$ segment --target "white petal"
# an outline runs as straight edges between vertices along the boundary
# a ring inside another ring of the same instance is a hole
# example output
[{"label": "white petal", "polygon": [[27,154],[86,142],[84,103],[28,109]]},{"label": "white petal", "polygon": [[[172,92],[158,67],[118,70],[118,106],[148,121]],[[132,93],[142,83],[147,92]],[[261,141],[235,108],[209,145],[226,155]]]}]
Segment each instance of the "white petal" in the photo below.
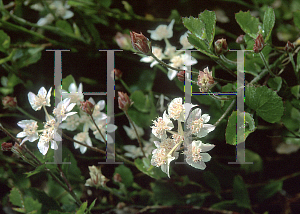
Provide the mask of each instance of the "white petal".
[{"label": "white petal", "polygon": [[49,142],[44,143],[43,141],[39,141],[38,144],[38,148],[40,152],[44,155],[46,154],[49,148]]},{"label": "white petal", "polygon": [[207,153],[201,153],[200,156],[201,154],[201,158],[203,162],[207,162],[211,160],[211,156]]},{"label": "white petal", "polygon": [[26,132],[21,132],[19,133],[18,133],[16,137],[18,138],[22,138],[27,136]]},{"label": "white petal", "polygon": [[66,19],[68,19],[72,17],[73,17],[74,13],[71,11],[67,10],[65,13],[65,15],[61,18]]},{"label": "white petal", "polygon": [[168,72],[168,77],[171,81],[172,80],[176,77],[177,73],[177,71],[169,69]]}]

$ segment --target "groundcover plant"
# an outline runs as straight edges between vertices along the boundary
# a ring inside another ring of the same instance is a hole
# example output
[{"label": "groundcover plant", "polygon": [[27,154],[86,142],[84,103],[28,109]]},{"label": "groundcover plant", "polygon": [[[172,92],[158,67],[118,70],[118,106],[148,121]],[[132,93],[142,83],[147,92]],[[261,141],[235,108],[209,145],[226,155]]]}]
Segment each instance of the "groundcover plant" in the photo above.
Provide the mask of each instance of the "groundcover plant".
[{"label": "groundcover plant", "polygon": [[299,161],[300,135],[300,36],[300,4],[298,0],[218,0],[207,1],[185,0],[163,1],[71,0],[20,0],[10,1],[0,0],[0,75],[1,79],[0,96],[2,103],[0,117],[0,205],[1,213],[38,213],[42,214],[71,213],[237,213],[298,213],[300,209]]}]

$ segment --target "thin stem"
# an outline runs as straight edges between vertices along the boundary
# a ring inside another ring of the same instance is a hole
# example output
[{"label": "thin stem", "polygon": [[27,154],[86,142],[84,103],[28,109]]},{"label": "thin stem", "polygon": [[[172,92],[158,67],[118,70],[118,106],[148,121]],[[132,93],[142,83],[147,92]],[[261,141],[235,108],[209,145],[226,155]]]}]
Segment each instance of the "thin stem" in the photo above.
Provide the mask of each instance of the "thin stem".
[{"label": "thin stem", "polygon": [[263,62],[270,74],[270,75],[274,77],[275,76],[271,70],[262,52],[259,52],[259,54]]},{"label": "thin stem", "polygon": [[233,106],[235,102],[235,100],[233,100],[226,110],[220,118],[218,119],[214,125],[214,126],[218,126],[218,125],[222,120],[229,112]]},{"label": "thin stem", "polygon": [[96,123],[92,115],[89,115],[91,118],[98,131],[105,142],[103,143],[107,144],[107,142],[105,138],[104,137],[104,136]]},{"label": "thin stem", "polygon": [[127,84],[122,80],[124,79],[119,79],[119,80],[124,87],[128,92],[129,93],[131,94],[132,93],[130,89]]},{"label": "thin stem", "polygon": [[178,72],[182,71],[182,69],[178,69],[171,66],[160,60],[151,52],[151,55],[149,56],[151,56],[158,62],[162,65],[173,70],[180,71]]},{"label": "thin stem", "polygon": [[16,107],[18,111],[19,111],[26,116],[36,121],[40,121],[40,120],[31,115],[21,108],[21,107],[18,106]]},{"label": "thin stem", "polygon": [[134,130],[136,134],[139,145],[143,154],[143,157],[146,157],[145,152],[144,152],[140,137],[138,134],[137,130],[136,129],[135,125],[128,114],[127,111],[124,111],[126,116],[128,119],[130,123],[134,129]]},{"label": "thin stem", "polygon": [[229,64],[233,65],[237,65],[237,62],[230,60],[223,55],[225,54],[221,54],[220,57],[223,61]]}]

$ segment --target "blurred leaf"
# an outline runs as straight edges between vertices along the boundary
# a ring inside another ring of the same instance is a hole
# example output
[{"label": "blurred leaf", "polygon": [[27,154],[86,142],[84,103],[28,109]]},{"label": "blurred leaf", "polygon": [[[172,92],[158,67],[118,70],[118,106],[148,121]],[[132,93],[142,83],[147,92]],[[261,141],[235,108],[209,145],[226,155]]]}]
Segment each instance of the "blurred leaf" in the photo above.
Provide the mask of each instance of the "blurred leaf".
[{"label": "blurred leaf", "polygon": [[7,49],[9,48],[10,44],[10,37],[2,30],[0,30],[0,51],[6,53],[7,53]]},{"label": "blurred leaf", "polygon": [[168,183],[164,182],[156,181],[155,183],[151,183],[150,185],[153,192],[153,198],[156,203],[166,205],[181,205],[185,202],[182,200],[182,196],[177,192],[175,187]]},{"label": "blurred leaf", "polygon": [[87,207],[87,200],[86,202],[82,203],[80,207],[76,213],[77,214],[85,214],[85,211]]},{"label": "blurred leaf", "polygon": [[205,24],[205,27],[206,39],[209,45],[210,48],[214,39],[215,33],[216,20],[216,16],[214,11],[210,11],[206,10],[198,15],[199,19]]},{"label": "blurred leaf", "polygon": [[140,171],[149,176],[156,179],[159,179],[163,177],[167,177],[167,175],[163,172],[162,172],[160,167],[156,167],[151,165],[151,158],[149,157],[147,158],[142,158],[144,159],[136,158],[134,162],[136,166]]},{"label": "blurred leaf", "polygon": [[233,189],[233,196],[236,201],[237,205],[240,207],[249,208],[250,210],[251,206],[249,196],[247,189],[243,180],[241,176],[235,176],[234,180]]},{"label": "blurred leaf", "polygon": [[120,174],[122,180],[121,183],[123,183],[127,188],[132,186],[134,177],[133,176],[133,175],[130,169],[124,165],[119,165],[119,166],[115,168],[114,176],[116,173]]},{"label": "blurred leaf", "polygon": [[72,26],[67,22],[69,21],[63,20],[59,20],[55,22],[56,27],[57,27],[63,31],[64,31],[68,33],[73,34],[73,30]]},{"label": "blurred leaf", "polygon": [[41,210],[42,204],[37,201],[39,200],[34,200],[34,199],[30,197],[26,197],[24,200],[25,210],[26,208],[26,213],[35,214],[41,214]]},{"label": "blurred leaf", "polygon": [[269,87],[278,92],[278,90],[279,92],[282,85],[282,78],[280,77],[271,77],[270,79],[269,77],[268,83],[267,83]]},{"label": "blurred leaf", "polygon": [[266,121],[270,123],[274,123],[280,121],[281,118],[283,114],[284,109],[283,106],[282,98],[277,95],[277,93],[270,89],[265,86],[260,87],[246,86],[245,89],[245,102],[247,106],[256,111],[257,115],[259,116]]},{"label": "blurred leaf", "polygon": [[45,48],[43,47],[39,47],[37,48],[19,49],[17,49],[16,53],[13,57],[12,60],[13,62],[19,69],[35,63],[39,61],[41,57],[41,51]]},{"label": "blurred leaf", "polygon": [[295,26],[299,29],[300,29],[300,11],[297,11],[293,12],[293,14],[294,20],[293,18]]},{"label": "blurred leaf", "polygon": [[88,209],[88,211],[91,211],[92,209],[95,205],[97,198],[90,204],[90,205]]},{"label": "blurred leaf", "polygon": [[264,14],[263,25],[263,36],[266,43],[271,35],[272,30],[275,24],[275,18],[274,9],[270,7],[269,7],[265,10]]},{"label": "blurred leaf", "polygon": [[62,79],[62,89],[68,91],[68,89],[71,83],[75,83],[76,85],[76,82],[73,76],[72,75],[68,75],[68,76]]},{"label": "blurred leaf", "polygon": [[241,169],[243,169],[246,173],[250,173],[262,171],[263,169],[263,161],[259,154],[256,153],[250,150],[246,149],[245,148],[245,153],[237,153],[237,158],[239,161],[239,162],[243,163],[245,159],[245,162],[253,162],[253,164],[242,164],[240,165]]},{"label": "blurred leaf", "polygon": [[220,210],[229,210],[233,211],[232,210],[236,211],[239,209],[236,206],[236,201],[234,200],[224,200],[226,201],[222,201],[214,204],[209,208]]},{"label": "blurred leaf", "polygon": [[131,5],[126,1],[122,1],[122,5],[123,4],[125,9],[128,13],[133,15],[134,13],[134,12]]},{"label": "blurred leaf", "polygon": [[271,181],[271,182],[263,187],[258,191],[256,195],[256,199],[261,202],[262,202],[267,199],[271,197],[279,191],[283,190],[282,189],[283,183],[283,181]]},{"label": "blurred leaf", "polygon": [[298,99],[300,98],[300,85],[295,85],[297,86],[293,86],[291,89],[291,93]]},{"label": "blurred leaf", "polygon": [[207,170],[205,170],[202,175],[203,178],[206,184],[217,193],[219,193],[221,189],[221,188],[218,178],[211,172]]},{"label": "blurred leaf", "polygon": [[237,22],[243,31],[248,34],[248,35],[254,39],[256,39],[258,31],[259,31],[259,26],[261,26],[259,19],[252,16],[251,17],[250,11],[245,12],[241,11],[237,13],[236,12],[235,17]]},{"label": "blurred leaf", "polygon": [[24,203],[22,194],[19,189],[18,189],[15,187],[14,186],[10,192],[9,197],[9,201],[14,205],[20,207],[24,207]]},{"label": "blurred leaf", "polygon": [[101,0],[100,3],[101,5],[107,8],[109,8],[112,3],[112,0]]},{"label": "blurred leaf", "polygon": [[130,97],[134,103],[133,106],[140,111],[146,113],[150,111],[151,109],[151,100],[153,99],[149,99],[149,95],[144,95],[144,93],[142,91],[138,90],[132,93]]},{"label": "blurred leaf", "polygon": [[171,12],[171,15],[167,18],[170,20],[175,19],[175,22],[180,22],[181,20],[181,16],[179,12],[175,9],[174,8]]},{"label": "blurred leaf", "polygon": [[98,81],[94,79],[84,77],[80,77],[79,80],[79,82],[84,83],[91,85],[97,85],[98,83]]},{"label": "blurred leaf", "polygon": [[235,85],[231,83],[228,83],[224,86],[222,86],[222,90],[220,91],[225,92],[236,92],[236,85]]},{"label": "blurred leaf", "polygon": [[[239,113],[238,117],[239,116],[243,121],[245,118],[245,133],[243,132],[244,134],[240,136],[237,136],[237,111],[233,111],[231,115],[228,120],[227,128],[226,129],[226,143],[232,145],[236,145],[242,142],[246,142],[245,141],[249,134],[253,132],[255,129],[255,125],[254,120],[250,114],[246,112],[245,113]],[[243,127],[238,127],[238,129],[243,129]],[[245,140],[244,138],[245,136]]]}]

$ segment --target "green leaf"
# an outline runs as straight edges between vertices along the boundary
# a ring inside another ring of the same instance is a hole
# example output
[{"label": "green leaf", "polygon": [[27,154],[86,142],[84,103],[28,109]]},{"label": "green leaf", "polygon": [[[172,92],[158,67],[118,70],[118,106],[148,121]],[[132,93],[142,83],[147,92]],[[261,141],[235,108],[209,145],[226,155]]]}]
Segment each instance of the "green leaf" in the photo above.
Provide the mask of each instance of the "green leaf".
[{"label": "green leaf", "polygon": [[198,38],[202,40],[205,40],[207,38],[206,35],[205,29],[205,25],[200,19],[190,16],[189,18],[185,18],[185,17],[182,18],[183,24],[190,32]]},{"label": "green leaf", "polygon": [[9,48],[10,44],[10,37],[2,30],[0,30],[0,51],[6,53],[7,53],[7,49]]},{"label": "green leaf", "polygon": [[282,98],[278,96],[276,92],[270,89],[265,86],[259,87],[247,86],[245,89],[245,102],[247,106],[256,111],[257,115],[259,116],[266,121],[270,123],[274,123],[280,121],[281,118],[283,114],[284,109],[283,106]]},{"label": "green leaf", "polygon": [[300,98],[300,85],[295,85],[297,86],[293,86],[291,89],[291,93],[298,99]]},{"label": "green leaf", "polygon": [[241,169],[243,169],[246,173],[250,173],[262,171],[263,169],[263,161],[261,157],[256,153],[250,150],[246,149],[245,148],[245,153],[238,153],[237,158],[240,162],[244,162],[245,159],[245,162],[253,162],[253,164],[242,164],[240,165]]},{"label": "green leaf", "polygon": [[269,79],[267,84],[268,84],[269,87],[276,91],[279,91],[281,87],[282,83],[282,78],[280,77],[273,77]]},{"label": "green leaf", "polygon": [[209,44],[209,46],[210,48],[214,39],[215,33],[216,20],[216,16],[214,11],[210,11],[206,10],[198,15],[199,19],[205,24],[205,27],[206,39]]},{"label": "green leaf", "polygon": [[300,11],[298,11],[300,10],[296,11],[293,13],[294,21],[295,26],[299,29],[300,29]]},{"label": "green leaf", "polygon": [[151,121],[154,120],[157,115],[156,109],[154,104],[152,104],[150,112],[146,113],[141,112],[134,108],[130,108],[128,109],[128,113],[132,120],[135,122],[137,126],[145,128],[150,128],[148,127],[152,125],[153,122]]},{"label": "green leaf", "polygon": [[243,31],[248,34],[248,35],[254,39],[256,39],[258,31],[259,31],[259,26],[261,26],[261,24],[259,21],[259,19],[252,16],[251,17],[250,11],[245,12],[241,11],[237,13],[236,12],[235,17],[237,22]]},{"label": "green leaf", "polygon": [[87,201],[83,203],[82,204],[76,213],[77,214],[84,214],[87,207]]},{"label": "green leaf", "polygon": [[284,181],[271,181],[271,182],[260,189],[257,193],[256,198],[261,202],[271,197],[276,193],[281,190],[282,190],[283,182]]},{"label": "green leaf", "polygon": [[22,194],[20,190],[15,187],[14,186],[10,192],[9,197],[9,201],[14,205],[20,207],[24,207],[24,203]]},{"label": "green leaf", "polygon": [[150,111],[151,109],[151,99],[149,99],[149,95],[144,95],[144,93],[142,91],[138,90],[132,93],[130,97],[134,103],[133,104],[134,107],[140,111],[146,113]]},{"label": "green leaf", "polygon": [[103,6],[107,8],[109,8],[112,3],[112,0],[101,0],[99,3]]},{"label": "green leaf", "polygon": [[[254,132],[255,128],[255,124],[254,120],[250,114],[246,112],[245,113],[239,113],[238,115],[241,119],[245,118],[245,133],[242,135],[237,137],[237,111],[233,111],[230,117],[229,117],[225,135],[226,137],[226,143],[232,145],[236,145],[242,142],[244,142],[250,133]],[[239,127],[239,129],[242,129],[244,127]],[[245,140],[244,138],[245,135]]]},{"label": "green leaf", "polygon": [[202,175],[203,178],[206,184],[217,193],[219,193],[221,189],[220,183],[217,177],[211,172],[207,170],[205,170]]},{"label": "green leaf", "polygon": [[124,165],[120,165],[115,169],[114,176],[116,173],[120,174],[122,180],[121,184],[122,182],[127,188],[132,186],[134,178],[132,173],[130,169]]},{"label": "green leaf", "polygon": [[233,186],[233,196],[236,201],[237,205],[240,207],[249,208],[250,210],[251,206],[249,196],[247,189],[242,177],[240,176],[235,176]]},{"label": "green leaf", "polygon": [[37,201],[39,200],[34,200],[34,199],[30,197],[26,197],[24,200],[25,210],[26,208],[26,213],[36,214],[40,214],[41,212],[42,204]]},{"label": "green leaf", "polygon": [[90,212],[95,205],[95,201],[96,203],[97,197],[91,204],[88,209],[88,212],[89,210]]},{"label": "green leaf", "polygon": [[274,9],[270,7],[269,7],[265,10],[264,14],[263,25],[263,35],[265,42],[268,41],[268,40],[271,35],[272,30],[275,24],[275,16]]},{"label": "green leaf", "polygon": [[177,192],[176,188],[169,183],[157,181],[158,182],[152,183],[149,185],[151,186],[153,193],[153,198],[156,203],[166,205],[180,205],[184,203],[184,201],[179,193],[180,192]]},{"label": "green leaf", "polygon": [[41,56],[41,51],[45,48],[43,47],[39,47],[37,48],[19,49],[15,52],[17,53],[12,57],[12,60],[14,63],[18,68],[22,68],[35,63],[40,60]]},{"label": "green leaf", "polygon": [[76,85],[76,82],[73,76],[72,75],[68,75],[68,76],[62,79],[62,89],[68,91],[68,89],[71,83],[75,83]]},{"label": "green leaf", "polygon": [[134,14],[134,12],[132,6],[126,1],[122,1],[122,5],[123,4],[126,11],[130,14]]},{"label": "green leaf", "polygon": [[159,179],[163,177],[167,177],[167,175],[163,172],[161,171],[160,167],[156,167],[151,165],[151,158],[150,157],[146,158],[140,159],[138,157],[134,162],[136,166],[140,171],[149,176],[156,179]]},{"label": "green leaf", "polygon": [[189,43],[193,45],[195,48],[204,54],[212,58],[219,59],[219,57],[215,56],[213,52],[209,49],[208,48],[207,44],[203,41],[198,38],[194,35],[192,34],[188,34],[188,39]]},{"label": "green leaf", "polygon": [[64,31],[68,33],[73,34],[73,29],[71,25],[70,25],[68,21],[64,20],[59,20],[55,22],[56,27],[57,27],[63,31]]}]

